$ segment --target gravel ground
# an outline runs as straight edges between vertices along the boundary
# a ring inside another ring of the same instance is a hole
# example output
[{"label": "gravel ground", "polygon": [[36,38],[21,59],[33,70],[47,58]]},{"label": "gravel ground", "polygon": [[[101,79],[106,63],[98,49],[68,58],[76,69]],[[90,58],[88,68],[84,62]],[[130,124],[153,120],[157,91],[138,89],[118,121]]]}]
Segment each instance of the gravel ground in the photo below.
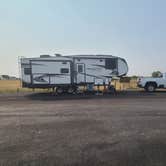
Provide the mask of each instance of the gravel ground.
[{"label": "gravel ground", "polygon": [[0,166],[69,166],[166,166],[166,160],[166,92],[160,92],[151,94],[140,92],[123,92],[116,95],[106,96],[99,95],[99,96],[90,95],[72,96],[67,95],[63,96],[55,96],[51,94],[12,94],[0,95]]}]

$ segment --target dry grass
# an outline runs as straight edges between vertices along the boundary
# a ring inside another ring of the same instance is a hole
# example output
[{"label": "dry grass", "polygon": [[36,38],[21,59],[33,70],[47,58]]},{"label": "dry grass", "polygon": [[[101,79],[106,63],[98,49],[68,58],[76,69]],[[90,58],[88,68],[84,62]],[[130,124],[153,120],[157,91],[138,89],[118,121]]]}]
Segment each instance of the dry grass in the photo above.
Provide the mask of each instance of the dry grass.
[{"label": "dry grass", "polygon": [[8,92],[17,91],[21,86],[21,84],[19,80],[0,80],[0,92]]},{"label": "dry grass", "polygon": [[0,80],[0,93],[9,93],[24,92],[30,92],[34,91],[32,89],[24,88],[21,87],[21,83],[20,80]]},{"label": "dry grass", "polygon": [[[14,92],[12,93],[17,92],[30,92],[34,91],[31,89],[23,88],[21,87],[21,83],[20,80],[0,80],[0,93],[4,93],[8,92],[10,93]],[[131,80],[130,83],[121,83],[118,81],[113,81],[113,83],[112,83],[118,91],[119,90],[133,89],[137,89],[137,84],[136,80]],[[104,88],[102,86],[98,89],[103,90]],[[41,91],[40,89],[39,91]],[[44,91],[43,89],[42,91]]]},{"label": "dry grass", "polygon": [[18,80],[0,80],[0,89],[7,89],[12,88],[10,89],[16,88],[20,88],[21,86],[21,82]]},{"label": "dry grass", "polygon": [[129,82],[127,83],[119,83],[121,82],[117,80],[112,82],[112,86],[113,84],[114,86],[117,90],[121,90],[134,89],[138,89],[137,84],[137,80],[134,79]]}]

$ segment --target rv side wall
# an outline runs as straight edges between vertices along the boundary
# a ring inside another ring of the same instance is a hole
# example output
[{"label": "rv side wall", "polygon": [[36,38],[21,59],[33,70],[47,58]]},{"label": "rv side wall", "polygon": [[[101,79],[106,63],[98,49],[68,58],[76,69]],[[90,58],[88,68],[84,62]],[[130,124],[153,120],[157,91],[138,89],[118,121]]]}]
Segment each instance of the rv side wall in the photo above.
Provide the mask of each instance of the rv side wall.
[{"label": "rv side wall", "polygon": [[24,58],[25,59],[21,59],[21,74],[22,86],[25,87],[26,87],[25,84],[30,84],[31,82],[31,77],[30,73],[31,75],[30,69],[30,65],[29,60]]},{"label": "rv side wall", "polygon": [[33,84],[47,84],[51,85],[60,84],[71,84],[71,63],[68,61],[31,61],[32,72],[32,76]]},{"label": "rv side wall", "polygon": [[127,74],[128,70],[128,68],[127,64],[125,60],[121,58],[109,56],[86,56],[76,57],[68,56],[70,57],[38,58],[25,58],[21,60],[21,65],[22,77],[23,87],[45,88],[49,88],[64,85],[64,86],[73,85],[89,84],[90,83],[98,85],[98,84],[102,85],[106,84],[107,86],[111,80],[112,77],[119,77]]},{"label": "rv side wall", "polygon": [[[84,83],[89,83],[100,84],[104,84],[102,83],[108,84],[108,79],[109,75],[111,78],[110,72],[111,74],[111,71],[106,69],[105,66],[105,59],[103,58],[98,59],[90,58],[78,58],[74,60],[75,66],[76,73],[77,73],[75,77],[75,81],[77,84]],[[80,71],[79,73],[79,68],[78,66],[82,67],[81,73]]]}]

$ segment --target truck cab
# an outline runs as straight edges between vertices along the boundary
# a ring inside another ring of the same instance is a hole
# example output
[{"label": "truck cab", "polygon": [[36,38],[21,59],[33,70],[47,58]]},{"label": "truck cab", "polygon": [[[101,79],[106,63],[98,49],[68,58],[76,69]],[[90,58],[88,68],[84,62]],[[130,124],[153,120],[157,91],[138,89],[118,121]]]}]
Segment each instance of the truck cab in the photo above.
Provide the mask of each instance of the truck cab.
[{"label": "truck cab", "polygon": [[152,77],[140,77],[138,80],[138,84],[137,82],[138,87],[143,88],[148,92],[153,92],[157,89],[166,88],[166,73],[162,73],[164,74],[160,74],[162,75],[156,78]]}]

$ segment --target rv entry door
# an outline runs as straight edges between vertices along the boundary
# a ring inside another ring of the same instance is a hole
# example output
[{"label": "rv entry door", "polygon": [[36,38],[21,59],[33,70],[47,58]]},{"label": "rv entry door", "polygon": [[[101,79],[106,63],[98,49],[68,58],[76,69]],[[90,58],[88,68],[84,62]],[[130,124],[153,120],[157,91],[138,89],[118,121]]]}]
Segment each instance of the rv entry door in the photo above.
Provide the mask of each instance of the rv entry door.
[{"label": "rv entry door", "polygon": [[81,63],[77,63],[76,65],[77,71],[77,84],[85,83],[85,75],[86,77],[85,72],[85,64]]}]

